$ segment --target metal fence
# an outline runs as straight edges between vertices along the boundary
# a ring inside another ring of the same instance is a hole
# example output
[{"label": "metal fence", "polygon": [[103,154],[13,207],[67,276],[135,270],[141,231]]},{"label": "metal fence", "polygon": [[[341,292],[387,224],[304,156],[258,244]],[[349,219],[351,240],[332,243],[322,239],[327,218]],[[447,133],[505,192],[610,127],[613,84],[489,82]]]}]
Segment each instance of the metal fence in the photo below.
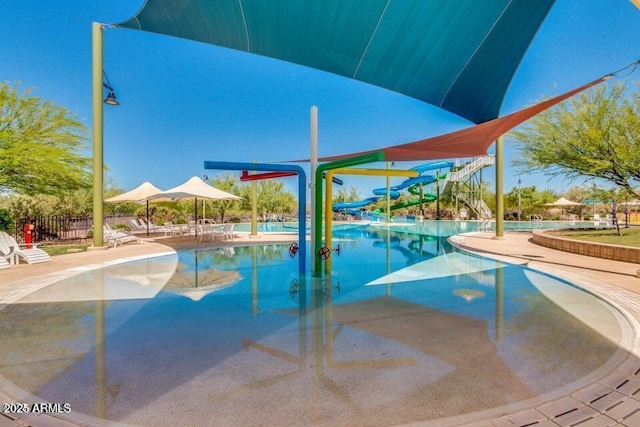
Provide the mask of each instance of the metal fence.
[{"label": "metal fence", "polygon": [[[90,238],[89,230],[92,230],[93,226],[92,216],[39,216],[38,217],[24,218],[15,221],[15,238],[20,242],[24,242],[24,234],[25,224],[33,224],[32,237],[32,241],[36,242],[53,241],[82,241]],[[124,224],[129,225],[132,216],[106,216],[104,219],[104,224],[114,225],[119,224]]]}]

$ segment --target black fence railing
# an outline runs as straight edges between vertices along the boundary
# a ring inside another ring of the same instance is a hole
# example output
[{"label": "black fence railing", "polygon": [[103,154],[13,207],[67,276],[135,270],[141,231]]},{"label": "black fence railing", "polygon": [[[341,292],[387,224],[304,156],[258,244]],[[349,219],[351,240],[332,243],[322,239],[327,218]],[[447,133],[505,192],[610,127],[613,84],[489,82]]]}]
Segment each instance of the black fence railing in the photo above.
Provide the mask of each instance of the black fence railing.
[{"label": "black fence railing", "polygon": [[[24,242],[25,238],[25,224],[30,224],[33,226],[32,233],[32,242],[57,241],[82,241],[91,237],[90,231],[93,227],[93,221],[91,216],[39,216],[30,218],[23,218],[15,221],[15,238],[20,242]],[[129,224],[133,216],[105,216],[104,223],[109,225],[122,224]]]}]

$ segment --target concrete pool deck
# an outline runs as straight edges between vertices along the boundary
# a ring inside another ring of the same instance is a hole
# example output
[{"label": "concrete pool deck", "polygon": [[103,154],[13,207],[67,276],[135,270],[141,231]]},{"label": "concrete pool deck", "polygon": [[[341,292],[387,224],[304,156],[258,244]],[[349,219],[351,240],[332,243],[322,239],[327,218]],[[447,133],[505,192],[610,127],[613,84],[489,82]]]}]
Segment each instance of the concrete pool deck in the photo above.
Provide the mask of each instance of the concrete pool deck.
[{"label": "concrete pool deck", "polygon": [[[496,415],[469,414],[451,419],[421,423],[415,425],[444,426],[464,425],[478,427],[527,426],[578,426],[582,427],[603,426],[640,426],[640,353],[637,337],[633,352],[625,363],[596,383],[558,399],[514,413]],[[627,313],[636,324],[636,332],[640,315],[640,279],[637,274],[640,264],[625,263],[572,254],[532,244],[530,233],[506,233],[504,239],[493,239],[493,233],[476,232],[455,236],[449,239],[455,246],[480,255],[524,266],[563,278],[601,296]],[[17,288],[27,283],[40,280],[44,277],[56,277],[75,268],[105,265],[123,260],[160,254],[191,247],[212,247],[211,242],[195,243],[192,238],[145,238],[142,244],[129,244],[110,249],[85,252],[54,257],[53,262],[34,265],[19,265],[0,271],[0,305]],[[259,238],[249,238],[247,233],[239,233],[235,240],[221,244],[245,245],[254,244],[285,243],[295,241],[295,236],[288,234],[275,234],[261,233]],[[20,425],[49,426],[71,426],[67,422],[51,417],[36,416],[26,417],[16,422],[4,416],[0,416],[0,427]]]}]

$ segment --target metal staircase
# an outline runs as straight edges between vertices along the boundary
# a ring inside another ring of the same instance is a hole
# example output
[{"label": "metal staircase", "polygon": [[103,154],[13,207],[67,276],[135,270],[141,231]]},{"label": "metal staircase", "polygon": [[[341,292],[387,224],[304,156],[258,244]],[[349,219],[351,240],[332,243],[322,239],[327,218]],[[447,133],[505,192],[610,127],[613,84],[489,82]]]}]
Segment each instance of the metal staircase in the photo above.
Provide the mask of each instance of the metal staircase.
[{"label": "metal staircase", "polygon": [[482,218],[492,218],[492,212],[485,202],[482,200],[474,200],[468,197],[464,194],[460,194],[458,197],[460,201],[468,206]]},{"label": "metal staircase", "polygon": [[[447,195],[451,193],[456,183],[462,183],[466,180],[471,179],[473,175],[485,167],[491,166],[495,164],[495,160],[493,156],[484,156],[477,158],[458,171],[450,172],[442,183],[442,194]],[[465,204],[481,218],[492,218],[492,212],[483,200],[474,198],[471,194],[466,194],[463,192],[456,193],[458,200]]]},{"label": "metal staircase", "polygon": [[443,188],[442,193],[446,194],[450,193],[455,183],[462,181],[475,173],[485,167],[492,166],[495,164],[495,160],[493,156],[484,156],[478,158],[466,165],[461,169],[457,171],[451,172],[448,174],[443,183]]}]

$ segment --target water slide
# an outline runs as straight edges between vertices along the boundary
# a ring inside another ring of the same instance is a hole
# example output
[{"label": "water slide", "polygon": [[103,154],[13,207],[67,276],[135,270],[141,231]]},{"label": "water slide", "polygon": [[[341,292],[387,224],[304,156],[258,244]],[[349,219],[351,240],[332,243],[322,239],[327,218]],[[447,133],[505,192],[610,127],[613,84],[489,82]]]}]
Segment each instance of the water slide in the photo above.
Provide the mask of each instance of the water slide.
[{"label": "water slide", "polygon": [[422,200],[419,199],[408,201],[390,206],[390,210],[394,210],[413,206],[418,205],[422,203],[430,203],[437,200],[437,196],[433,194],[428,193],[424,193]]},{"label": "water slide", "polygon": [[[436,181],[436,177],[432,175],[422,175],[417,177],[407,179],[398,185],[389,188],[389,193],[390,199],[394,200],[400,197],[400,190],[407,188],[410,193],[419,195],[420,191],[420,186],[430,184]],[[374,195],[379,196],[369,198],[359,201],[337,203],[333,205],[333,212],[345,212],[353,214],[353,210],[365,207],[374,203],[381,199],[386,197],[387,192],[387,188],[378,188],[373,190]],[[426,171],[447,168],[451,168],[454,162],[446,161],[439,161],[415,167],[410,169],[421,173]],[[411,200],[391,207],[392,210],[415,205],[422,203],[428,203],[436,200],[436,195],[425,193],[422,200]],[[445,175],[440,175],[441,180]]]},{"label": "water slide", "polygon": [[362,208],[374,203],[378,201],[381,197],[372,197],[359,201],[345,202],[333,204],[332,208],[334,212],[341,211],[347,211]]}]

